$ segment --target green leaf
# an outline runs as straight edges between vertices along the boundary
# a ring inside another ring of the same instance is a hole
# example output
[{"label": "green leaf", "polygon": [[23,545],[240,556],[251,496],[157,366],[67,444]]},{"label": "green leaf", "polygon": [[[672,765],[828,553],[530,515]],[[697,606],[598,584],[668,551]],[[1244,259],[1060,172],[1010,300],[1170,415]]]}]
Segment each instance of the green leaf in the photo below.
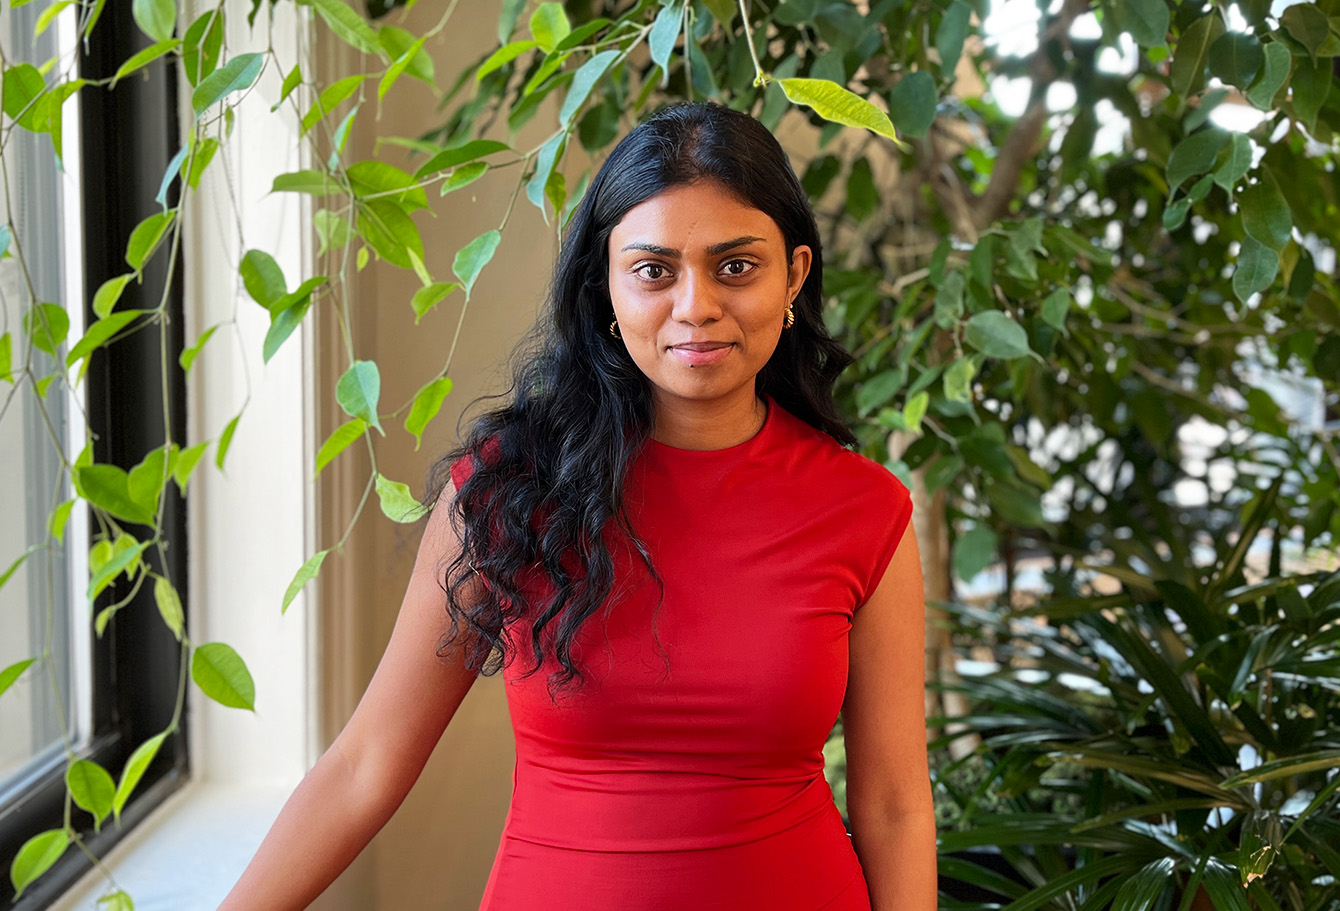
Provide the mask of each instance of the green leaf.
[{"label": "green leaf", "polygon": [[976,357],[962,357],[954,360],[945,371],[943,377],[943,385],[945,397],[951,401],[957,401],[967,403],[973,402],[971,384],[977,372],[978,366]]},{"label": "green leaf", "polygon": [[453,272],[460,278],[465,290],[467,302],[474,284],[483,268],[493,257],[501,241],[501,233],[495,229],[482,234],[471,241],[457,252],[453,262]]},{"label": "green leaf", "polygon": [[499,43],[506,43],[512,35],[517,21],[526,4],[526,0],[502,0],[503,9],[498,21],[497,35]]},{"label": "green leaf", "polygon": [[411,303],[415,314],[415,325],[419,323],[420,319],[450,294],[462,288],[461,284],[454,282],[435,282],[418,290],[414,295]]},{"label": "green leaf", "polygon": [[66,358],[67,369],[105,344],[121,329],[149,311],[127,310],[112,314],[93,323],[83,337],[71,348]]},{"label": "green leaf", "polygon": [[1239,300],[1245,302],[1251,295],[1267,288],[1273,283],[1279,267],[1279,257],[1277,252],[1248,235],[1243,238],[1232,280],[1232,287]]},{"label": "green leaf", "polygon": [[153,524],[153,512],[137,501],[130,495],[128,474],[117,466],[106,464],[95,464],[76,468],[72,475],[77,492],[92,504],[121,519],[138,524]]},{"label": "green leaf", "polygon": [[929,404],[929,395],[927,391],[923,390],[911,396],[907,401],[903,410],[903,418],[909,431],[915,434],[922,433],[921,422],[927,412]]},{"label": "green leaf", "polygon": [[198,189],[200,180],[221,145],[215,137],[205,137],[201,142],[193,159],[188,162],[186,178],[188,185],[193,189]]},{"label": "green leaf", "polygon": [[225,458],[241,416],[240,411],[226,426],[219,440],[216,452],[216,467],[222,471]]},{"label": "green leaf", "polygon": [[879,201],[879,193],[874,182],[872,170],[868,160],[862,157],[852,163],[846,186],[846,193],[848,214],[858,223],[862,222],[876,211]]},{"label": "green leaf", "polygon": [[1164,45],[1170,25],[1170,12],[1165,0],[1116,0],[1115,7],[1116,22],[1119,28],[1129,33],[1138,45],[1149,48]]},{"label": "green leaf", "polygon": [[331,113],[340,104],[351,96],[368,77],[364,74],[356,74],[336,81],[323,90],[311,107],[301,118],[301,130],[304,135],[327,114]]},{"label": "green leaf", "polygon": [[1305,2],[1287,6],[1280,15],[1280,24],[1291,36],[1305,47],[1311,59],[1315,64],[1317,51],[1330,33],[1330,23],[1327,16],[1315,3]]},{"label": "green leaf", "polygon": [[118,81],[125,76],[140,69],[149,63],[163,56],[181,45],[181,40],[170,38],[159,42],[135,54],[119,67],[113,77],[111,87],[115,86]]},{"label": "green leaf", "polygon": [[1240,193],[1238,199],[1242,215],[1244,228],[1251,237],[1278,252],[1283,250],[1290,240],[1292,225],[1292,214],[1289,206],[1272,177],[1263,171],[1261,178]]},{"label": "green leaf", "polygon": [[33,30],[33,36],[37,37],[44,33],[54,19],[65,9],[69,7],[74,0],[56,0],[37,18]]},{"label": "green leaf", "polygon": [[208,440],[182,450],[179,454],[172,471],[173,479],[183,496],[186,494],[190,478],[196,466],[202,457],[209,444]]},{"label": "green leaf", "polygon": [[953,546],[952,561],[955,575],[965,582],[970,582],[993,561],[998,542],[997,534],[988,526],[976,525],[962,536],[958,537]]},{"label": "green leaf", "polygon": [[490,73],[511,62],[522,54],[539,46],[537,41],[529,40],[524,40],[507,44],[493,53],[476,71],[476,81],[481,81]]},{"label": "green leaf", "polygon": [[175,210],[152,214],[139,223],[133,231],[127,244],[126,261],[138,272],[157,247],[173,222],[176,214]]},{"label": "green leaf", "polygon": [[297,595],[310,581],[316,577],[323,562],[329,550],[321,550],[308,559],[297,572],[285,592],[281,609],[281,614],[286,612],[291,603]]},{"label": "green leaf", "polygon": [[432,174],[501,151],[511,151],[507,144],[494,140],[473,140],[456,147],[444,150],[436,154],[415,173],[415,180],[420,181]]},{"label": "green leaf", "polygon": [[132,9],[133,18],[140,30],[157,42],[164,42],[171,38],[176,23],[177,11],[176,0],[133,0]]},{"label": "green leaf", "polygon": [[969,27],[972,8],[963,0],[953,0],[945,12],[936,31],[935,38],[935,47],[939,54],[941,71],[947,79],[954,71],[960,58]]},{"label": "green leaf", "polygon": [[270,254],[260,250],[252,249],[244,254],[239,267],[239,271],[248,294],[259,304],[267,309],[271,308],[274,303],[287,293],[287,285],[281,268]]},{"label": "green leaf", "polygon": [[545,2],[540,4],[530,17],[529,26],[533,39],[548,53],[554,51],[558,43],[564,39],[571,31],[571,25],[561,3],[555,2]]},{"label": "green leaf", "polygon": [[314,215],[314,223],[320,243],[318,255],[323,255],[332,249],[342,249],[348,245],[351,235],[351,227],[346,219],[327,209],[320,209]]},{"label": "green leaf", "polygon": [[349,165],[347,173],[356,196],[367,197],[376,194],[390,194],[386,198],[399,204],[409,211],[428,207],[427,199],[424,189],[415,185],[417,180],[406,172],[392,165],[380,161],[368,160]]},{"label": "green leaf", "polygon": [[291,94],[302,81],[302,74],[300,64],[295,64],[283,80],[279,99],[271,106],[271,112],[277,111],[280,106],[286,101]]},{"label": "green leaf", "polygon": [[203,79],[192,92],[192,105],[198,121],[208,109],[233,92],[247,89],[255,83],[264,65],[264,56],[259,53],[246,53],[235,56],[222,67]]},{"label": "green leaf", "polygon": [[128,759],[123,769],[113,802],[113,812],[118,821],[121,813],[136,787],[154,758],[168,734],[164,731],[148,739],[137,748]]},{"label": "green leaf", "polygon": [[[1235,31],[1229,31],[1217,38],[1208,51],[1208,62],[1210,73],[1221,81],[1244,89],[1251,84],[1263,65],[1264,55],[1259,41],[1253,34]],[[1163,0],[1157,0],[1161,6]]]},{"label": "green leaf", "polygon": [[13,383],[12,366],[12,341],[10,332],[0,333],[0,380]]},{"label": "green leaf", "polygon": [[415,452],[419,449],[422,435],[426,427],[439,412],[446,396],[451,392],[452,382],[449,378],[443,377],[432,381],[422,387],[416,394],[410,413],[405,422],[405,429],[415,437]]},{"label": "green leaf", "polygon": [[29,63],[20,63],[3,71],[3,112],[25,129],[35,132],[43,131],[46,125],[38,120],[38,116],[45,116],[44,112],[37,100],[46,90],[45,80],[40,72]]},{"label": "green leaf", "polygon": [[868,414],[877,408],[891,401],[896,393],[906,381],[906,370],[901,368],[885,370],[862,382],[857,391],[856,404],[860,415]]},{"label": "green leaf", "polygon": [[[419,37],[404,29],[388,25],[384,25],[377,32],[379,43],[393,61],[399,62],[402,58],[406,58],[405,73],[432,86],[435,79],[435,68],[431,54],[422,50],[422,45],[428,36]],[[413,48],[417,48],[416,52],[407,56],[406,52]]]},{"label": "green leaf", "polygon": [[1223,20],[1217,12],[1212,11],[1187,27],[1176,44],[1175,54],[1170,69],[1170,78],[1173,90],[1184,98],[1199,92],[1205,83],[1205,71],[1211,46],[1225,31]]},{"label": "green leaf", "polygon": [[619,56],[620,52],[615,50],[607,50],[594,55],[579,68],[574,75],[571,84],[560,109],[559,119],[565,131],[569,129],[576,114],[589,96],[592,90],[600,78]]},{"label": "green leaf", "polygon": [[380,391],[380,377],[377,364],[372,361],[354,361],[337,382],[336,397],[343,410],[352,417],[361,419],[384,435],[377,413]]},{"label": "green leaf", "polygon": [[489,164],[482,162],[472,162],[461,166],[451,173],[442,183],[440,195],[444,196],[449,192],[465,187],[482,177],[489,168]]},{"label": "green leaf", "polygon": [[123,891],[118,891],[101,897],[97,901],[97,906],[105,906],[104,911],[134,911],[134,905],[130,895]]},{"label": "green leaf", "polygon": [[418,55],[427,39],[426,35],[417,39],[417,41],[395,59],[393,64],[388,69],[379,82],[377,95],[379,101],[384,99],[385,95]]},{"label": "green leaf", "polygon": [[0,673],[0,696],[11,687],[24,672],[28,667],[35,663],[36,658],[30,658],[15,663],[3,669]]},{"label": "green leaf", "polygon": [[1253,157],[1251,140],[1244,134],[1235,132],[1232,136],[1228,155],[1222,164],[1215,170],[1212,181],[1231,193],[1234,186],[1246,173],[1250,167]]},{"label": "green leaf", "polygon": [[179,595],[172,583],[166,577],[160,576],[155,579],[154,590],[155,601],[161,617],[179,643],[183,638],[185,618],[182,603]]},{"label": "green leaf", "polygon": [[64,534],[67,523],[76,499],[69,499],[58,505],[49,518],[48,531],[60,543],[64,544]]},{"label": "green leaf", "polygon": [[1250,103],[1262,111],[1270,111],[1273,107],[1273,99],[1289,78],[1292,62],[1292,55],[1281,43],[1273,41],[1263,45],[1263,66],[1257,81],[1246,91],[1246,96]]},{"label": "green leaf", "polygon": [[[544,202],[544,190],[553,171],[557,159],[561,154],[567,137],[566,133],[561,131],[554,134],[541,148],[537,156],[535,172],[526,187],[527,198],[541,210],[546,224],[548,224],[548,217]],[[467,299],[469,293],[467,282]]]},{"label": "green leaf", "polygon": [[1223,129],[1208,128],[1185,137],[1172,151],[1167,162],[1167,177],[1170,190],[1176,190],[1187,178],[1208,172],[1213,168],[1215,160],[1219,152],[1229,141],[1229,133]]},{"label": "green leaf", "polygon": [[225,26],[225,17],[222,9],[211,9],[199,15],[187,30],[182,43],[182,70],[193,87],[198,86],[201,81],[216,70],[221,51]]},{"label": "green leaf", "polygon": [[1300,58],[1297,62],[1291,82],[1294,112],[1298,120],[1311,131],[1315,131],[1317,127],[1317,118],[1333,84],[1331,58],[1320,58],[1316,63]]},{"label": "green leaf", "polygon": [[92,306],[95,315],[100,318],[106,318],[112,311],[120,299],[126,286],[136,273],[131,272],[109,279],[103,283],[95,294]]},{"label": "green leaf", "polygon": [[340,0],[308,0],[334,33],[342,40],[351,46],[367,54],[380,56],[382,52],[377,35],[360,15]]},{"label": "green leaf", "polygon": [[1042,315],[1044,322],[1068,335],[1065,322],[1071,306],[1071,297],[1067,288],[1057,288],[1043,301]]},{"label": "green leaf", "polygon": [[244,662],[234,649],[220,641],[200,645],[194,651],[191,666],[192,678],[203,692],[212,699],[224,706],[254,711],[255,688],[253,680]]},{"label": "green leaf", "polygon": [[68,336],[69,318],[63,308],[56,304],[42,301],[24,313],[24,329],[31,339],[34,347],[59,360],[58,349]]},{"label": "green leaf", "polygon": [[990,357],[1010,359],[1026,356],[1029,352],[1027,334],[1023,327],[1002,312],[992,310],[976,314],[965,325],[964,338],[966,342]]},{"label": "green leaf", "polygon": [[300,299],[298,303],[275,312],[263,343],[263,363],[268,363],[291,334],[301,323],[311,305],[310,294]]},{"label": "green leaf", "polygon": [[897,131],[906,136],[922,137],[933,123],[938,103],[934,78],[926,71],[918,70],[901,77],[889,93],[889,115]]},{"label": "green leaf", "polygon": [[812,108],[823,118],[835,123],[863,128],[901,143],[896,137],[893,126],[887,115],[869,102],[847,89],[828,80],[801,78],[789,78],[778,80],[787,98],[794,103],[806,105]]},{"label": "green leaf", "polygon": [[301,192],[319,196],[343,193],[342,189],[326,172],[314,170],[303,170],[279,175],[273,179],[271,192]]},{"label": "green leaf", "polygon": [[375,479],[375,486],[383,513],[389,518],[400,523],[411,523],[417,521],[425,511],[424,507],[414,498],[406,484],[393,481],[378,473]]},{"label": "green leaf", "polygon": [[72,799],[79,806],[94,816],[96,827],[100,828],[101,823],[112,811],[116,788],[115,780],[99,763],[86,759],[76,761],[69,766],[66,773],[66,783]]},{"label": "green leaf", "polygon": [[405,268],[411,268],[410,251],[422,260],[424,256],[423,241],[412,219],[401,205],[390,199],[379,198],[361,201],[357,222],[359,233],[382,258],[395,265]]},{"label": "green leaf", "polygon": [[28,886],[51,868],[64,853],[70,842],[70,836],[65,828],[45,831],[29,839],[20,847],[11,864],[10,876],[15,892],[15,898],[21,896]]},{"label": "green leaf", "polygon": [[217,324],[208,328],[200,337],[194,345],[183,350],[178,358],[179,364],[184,372],[189,372],[194,361],[211,337],[221,324]]},{"label": "green leaf", "polygon": [[681,30],[685,9],[684,0],[670,0],[664,3],[655,20],[648,37],[648,45],[651,58],[661,69],[663,82],[669,70],[671,56]]},{"label": "green leaf", "polygon": [[[140,565],[140,558],[144,550],[149,546],[149,542],[139,542],[119,549],[113,545],[113,553],[105,562],[101,563],[91,577],[86,592],[87,599],[91,604],[103,590],[124,572],[130,578],[134,578]],[[133,536],[128,535],[118,536],[118,545],[124,540],[134,542]],[[99,625],[97,632],[100,637],[106,622],[104,618]]]},{"label": "green leaf", "polygon": [[323,444],[317,454],[316,461],[315,475],[319,476],[324,467],[355,441],[362,437],[369,425],[366,421],[360,418],[355,418],[344,423],[331,434]]},{"label": "green leaf", "polygon": [[715,19],[729,29],[738,10],[736,0],[705,0],[705,4]]}]

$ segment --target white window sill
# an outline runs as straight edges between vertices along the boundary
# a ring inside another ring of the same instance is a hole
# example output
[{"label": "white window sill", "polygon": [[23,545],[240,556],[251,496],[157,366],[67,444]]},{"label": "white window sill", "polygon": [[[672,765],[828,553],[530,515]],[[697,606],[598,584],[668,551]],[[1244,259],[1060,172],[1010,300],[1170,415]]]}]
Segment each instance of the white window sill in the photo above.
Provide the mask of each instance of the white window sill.
[{"label": "white window sill", "polygon": [[[296,784],[229,784],[191,783],[182,788],[130,833],[104,860],[119,887],[131,895],[137,911],[215,911],[253,855]],[[50,911],[99,911],[95,901],[112,889],[103,874],[96,869],[89,872],[51,906]]]}]

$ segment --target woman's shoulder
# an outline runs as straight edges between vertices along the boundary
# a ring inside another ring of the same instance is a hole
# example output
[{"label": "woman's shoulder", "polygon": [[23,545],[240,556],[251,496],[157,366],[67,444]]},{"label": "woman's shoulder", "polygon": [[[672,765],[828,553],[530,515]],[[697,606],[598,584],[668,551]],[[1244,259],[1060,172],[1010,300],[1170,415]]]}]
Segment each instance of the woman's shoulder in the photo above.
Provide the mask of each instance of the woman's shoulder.
[{"label": "woman's shoulder", "polygon": [[910,492],[903,482],[884,465],[840,443],[829,435],[782,409],[780,414],[785,432],[781,435],[785,444],[791,448],[796,459],[795,464],[802,472],[820,476],[830,483],[868,493],[883,494],[897,498],[910,497]]}]

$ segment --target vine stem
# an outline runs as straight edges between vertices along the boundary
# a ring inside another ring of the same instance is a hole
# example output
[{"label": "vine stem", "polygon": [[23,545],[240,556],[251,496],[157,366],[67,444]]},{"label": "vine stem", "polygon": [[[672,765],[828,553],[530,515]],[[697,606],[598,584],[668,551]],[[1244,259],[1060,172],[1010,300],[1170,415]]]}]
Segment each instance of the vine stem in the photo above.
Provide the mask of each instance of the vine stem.
[{"label": "vine stem", "polygon": [[737,0],[741,13],[746,41],[756,73],[754,87],[765,87],[770,80],[768,76],[764,74],[753,42],[753,37],[746,0]]}]

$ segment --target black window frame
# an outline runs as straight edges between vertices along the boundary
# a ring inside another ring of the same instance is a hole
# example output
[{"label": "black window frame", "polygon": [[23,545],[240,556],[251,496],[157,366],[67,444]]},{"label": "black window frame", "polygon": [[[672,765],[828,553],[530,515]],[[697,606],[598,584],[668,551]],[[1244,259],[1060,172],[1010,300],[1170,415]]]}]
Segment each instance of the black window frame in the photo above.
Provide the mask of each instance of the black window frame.
[{"label": "black window frame", "polygon": [[[166,168],[180,147],[177,74],[171,55],[118,82],[114,90],[92,85],[79,91],[81,202],[85,326],[97,319],[91,310],[92,295],[104,281],[129,271],[123,255],[133,227],[161,208],[154,200]],[[186,446],[186,382],[177,359],[184,346],[183,265],[179,258],[167,299],[167,321],[134,333],[92,354],[83,386],[95,461],[129,469],[164,441],[163,400],[167,395],[173,440]],[[175,709],[182,668],[182,648],[158,615],[150,585],[142,585],[135,598],[113,617],[101,638],[92,635],[92,732],[79,757],[96,760],[118,780],[125,761],[138,746],[167,727]],[[63,752],[16,784],[17,797],[0,807],[0,906],[19,911],[45,909],[93,866],[74,845],[14,903],[8,863],[29,837],[64,824],[66,758]],[[72,806],[71,821],[92,853],[100,858],[190,777],[188,719],[185,707],[177,731],[165,741],[123,811],[119,827],[110,817],[96,834],[89,814]],[[152,42],[134,24],[131,3],[107,3],[89,40],[81,40],[77,68],[84,79],[110,78],[121,63]],[[186,502],[169,482],[162,524],[168,566],[161,565],[154,548],[143,555],[151,567],[175,581],[188,616]],[[142,283],[129,282],[117,307],[152,309],[158,305],[168,278],[167,257],[159,253],[145,265]],[[128,592],[124,578],[99,596],[95,611]],[[169,364],[166,390],[161,373],[160,332],[166,332]],[[72,618],[89,617],[77,586]],[[130,525],[126,529],[143,540],[147,527]],[[174,183],[167,202],[175,206],[179,189]],[[69,540],[71,548],[88,543]]]}]

